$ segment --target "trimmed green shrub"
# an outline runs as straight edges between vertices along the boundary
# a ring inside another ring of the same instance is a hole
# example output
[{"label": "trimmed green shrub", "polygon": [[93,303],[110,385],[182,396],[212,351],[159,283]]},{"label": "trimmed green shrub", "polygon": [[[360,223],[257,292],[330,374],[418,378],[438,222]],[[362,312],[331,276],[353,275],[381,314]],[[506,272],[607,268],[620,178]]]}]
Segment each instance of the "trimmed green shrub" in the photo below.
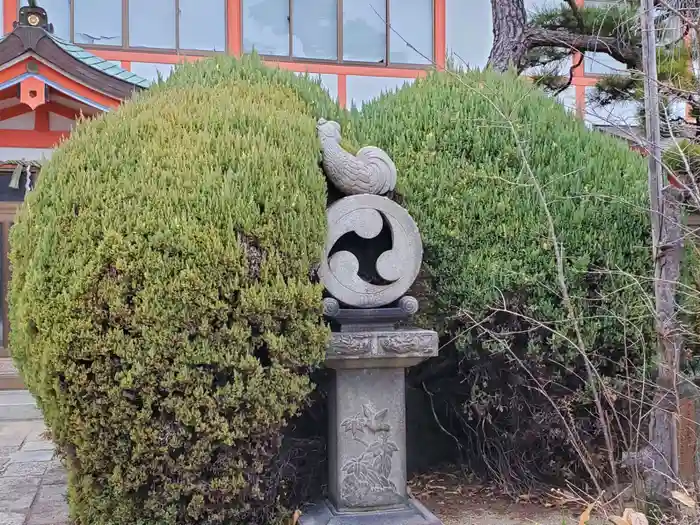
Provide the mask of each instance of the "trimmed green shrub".
[{"label": "trimmed green shrub", "polygon": [[80,125],[44,168],[38,187],[28,198],[12,231],[11,340],[13,355],[29,388],[37,397],[53,436],[69,466],[71,507],[77,525],[269,523],[281,496],[279,482],[269,471],[285,422],[303,407],[312,388],[307,371],[321,362],[328,331],[322,321],[321,287],[309,278],[325,243],[326,183],[318,165],[319,146],[315,129],[316,118],[339,111],[318,84],[286,72],[265,68],[255,56],[238,61],[224,57],[179,67],[169,79],[115,111]]},{"label": "trimmed green shrub", "polygon": [[593,451],[602,439],[587,391],[586,374],[569,313],[563,304],[548,218],[539,191],[543,193],[563,254],[563,270],[589,357],[599,373],[611,380],[642,360],[653,332],[652,314],[646,302],[650,281],[635,277],[651,275],[650,238],[644,160],[619,140],[585,128],[556,102],[520,78],[489,72],[435,74],[364,106],[353,121],[353,135],[357,143],[376,145],[386,150],[397,164],[399,197],[421,228],[425,250],[424,278],[416,288],[426,308],[425,324],[439,327],[445,347],[440,357],[414,373],[431,393],[444,426],[460,439],[473,466],[499,473],[506,483],[522,484],[533,478],[562,480],[573,461],[579,467],[566,431],[547,396],[555,401],[568,421],[576,421],[584,441]]}]

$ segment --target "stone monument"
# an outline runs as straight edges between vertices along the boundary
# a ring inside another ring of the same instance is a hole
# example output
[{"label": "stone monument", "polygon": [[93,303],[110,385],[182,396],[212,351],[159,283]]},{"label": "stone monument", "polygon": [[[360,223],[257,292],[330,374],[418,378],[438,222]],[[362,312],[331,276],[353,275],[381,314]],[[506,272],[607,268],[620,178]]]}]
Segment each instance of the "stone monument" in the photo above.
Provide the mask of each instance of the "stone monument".
[{"label": "stone monument", "polygon": [[322,148],[324,172],[332,185],[344,196],[330,205],[327,211],[328,237],[319,275],[328,295],[324,302],[324,313],[334,327],[324,363],[334,371],[334,382],[329,397],[329,498],[301,515],[300,524],[306,525],[440,525],[440,521],[407,492],[405,410],[405,369],[438,354],[437,332],[396,327],[418,311],[418,300],[405,294],[418,276],[422,259],[422,242],[417,226],[407,211],[384,195],[395,188],[397,168],[387,154],[379,148],[364,147],[354,156],[341,148],[340,124],[320,119],[317,126]]}]

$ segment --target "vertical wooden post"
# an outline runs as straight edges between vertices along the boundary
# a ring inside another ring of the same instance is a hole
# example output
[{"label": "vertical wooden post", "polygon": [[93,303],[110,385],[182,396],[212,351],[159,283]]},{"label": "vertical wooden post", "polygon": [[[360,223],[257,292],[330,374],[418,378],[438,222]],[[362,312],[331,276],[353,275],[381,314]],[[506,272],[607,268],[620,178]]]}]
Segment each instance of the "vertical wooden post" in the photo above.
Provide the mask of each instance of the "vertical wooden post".
[{"label": "vertical wooden post", "polygon": [[576,114],[578,118],[585,119],[586,103],[586,94],[585,85],[580,85],[575,85],[576,109]]},{"label": "vertical wooden post", "polygon": [[644,105],[646,121],[646,141],[650,154],[648,158],[648,184],[652,239],[652,255],[654,264],[655,315],[657,338],[657,386],[651,416],[649,447],[660,457],[655,469],[646,473],[645,480],[648,493],[652,497],[666,495],[673,485],[672,481],[678,474],[678,409],[677,394],[679,363],[682,339],[677,322],[677,311],[674,299],[679,278],[683,244],[681,229],[682,214],[679,199],[672,187],[664,188],[660,129],[659,94],[656,54],[655,0],[643,0],[640,5],[644,80]]},{"label": "vertical wooden post", "polygon": [[[572,83],[575,87],[576,116],[582,119],[585,119],[586,102],[585,89],[585,85],[582,85],[581,81],[585,75],[585,57],[581,61],[582,56],[581,53],[576,52],[572,57],[572,64],[578,64],[579,60],[581,60],[580,64],[574,68]],[[581,8],[584,7],[585,0],[576,0],[576,5]]]},{"label": "vertical wooden post", "polygon": [[242,42],[243,38],[242,31],[242,9],[241,0],[226,0],[227,35],[227,50],[228,54],[238,57],[242,56]]},{"label": "vertical wooden post", "polygon": [[[0,257],[2,257],[1,280],[2,278],[2,296],[1,300],[2,308],[2,322],[3,326],[2,337],[2,345],[5,350],[9,350],[9,327],[7,290],[9,285],[10,277],[10,269],[8,256],[9,252],[9,233],[12,222],[10,218],[6,214],[0,224],[1,239],[0,242]],[[16,213],[16,206],[13,211]]]},{"label": "vertical wooden post", "polygon": [[50,117],[49,112],[47,107],[44,103],[35,110],[35,131],[42,132],[46,132],[50,131]]},{"label": "vertical wooden post", "polygon": [[444,70],[446,65],[447,48],[446,41],[446,0],[434,0],[433,40],[433,51],[435,66],[438,70]]},{"label": "vertical wooden post", "polygon": [[696,471],[699,465],[696,462],[698,433],[697,430],[696,409],[699,399],[697,386],[688,382],[686,382],[679,386],[679,418],[678,427],[679,475],[681,480],[685,483],[695,483],[696,479]]},{"label": "vertical wooden post", "polygon": [[338,74],[338,101],[339,105],[343,108],[347,107],[347,74]]},{"label": "vertical wooden post", "polygon": [[12,32],[13,28],[13,23],[17,18],[18,11],[19,7],[19,0],[3,0],[3,6],[2,4],[3,14],[3,32],[4,34]]},{"label": "vertical wooden post", "polygon": [[[700,424],[700,395],[696,395],[694,406],[694,420],[693,418],[696,441],[695,440],[694,461],[695,466],[694,477],[695,486],[696,491],[700,490],[700,430],[698,427]],[[700,384],[694,384],[696,391],[700,389]]]}]

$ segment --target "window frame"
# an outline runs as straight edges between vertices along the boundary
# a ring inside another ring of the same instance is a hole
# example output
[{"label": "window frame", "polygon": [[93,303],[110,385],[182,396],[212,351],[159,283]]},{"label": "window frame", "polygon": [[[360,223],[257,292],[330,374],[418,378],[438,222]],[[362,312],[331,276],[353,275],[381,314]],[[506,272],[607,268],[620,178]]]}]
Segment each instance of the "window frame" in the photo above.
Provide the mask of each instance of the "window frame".
[{"label": "window frame", "polygon": [[[385,25],[386,29],[385,40],[384,59],[382,63],[350,60],[343,59],[343,3],[350,0],[337,0],[337,59],[323,59],[298,57],[293,55],[293,0],[288,0],[289,10],[289,31],[287,55],[277,55],[261,54],[262,57],[271,61],[356,66],[393,69],[424,70],[432,68],[436,64],[439,52],[435,45],[435,23],[436,3],[440,0],[431,0],[432,16],[430,20],[433,45],[429,63],[417,63],[391,62],[391,0],[385,0],[386,18]],[[232,48],[243,48],[243,0],[238,1],[239,12],[236,20],[232,20],[230,11],[224,1],[224,11],[225,30],[223,51],[215,51],[180,48],[180,0],[174,0],[176,15],[175,40],[176,47],[171,49],[165,48],[153,48],[141,46],[132,46],[129,42],[129,0],[121,0],[122,45],[76,44],[87,49],[110,51],[136,52],[166,55],[211,56],[229,53]],[[75,42],[75,2],[71,1],[69,14],[70,26],[69,33],[71,42]],[[232,33],[230,25],[237,20],[238,26]],[[236,42],[231,42],[231,34],[236,34]],[[19,15],[20,1],[17,1],[17,18]]]},{"label": "window frame", "polygon": [[[283,62],[319,63],[323,64],[374,67],[379,69],[386,68],[425,70],[433,67],[436,62],[435,35],[435,29],[434,25],[436,1],[431,0],[432,17],[430,22],[431,26],[432,52],[429,63],[419,63],[390,62],[391,49],[390,44],[392,30],[391,25],[391,0],[384,0],[386,17],[385,24],[385,41],[384,58],[381,63],[343,59],[344,40],[343,7],[344,2],[354,0],[337,0],[337,59],[326,59],[304,58],[293,55],[294,25],[294,0],[287,0],[289,17],[288,46],[287,55],[277,55],[261,54],[262,58]],[[245,22],[241,12],[240,39],[242,44],[244,31],[243,26]],[[243,0],[241,0],[241,11],[243,8]]]},{"label": "window frame", "polygon": [[[121,10],[122,40],[120,45],[88,44],[76,43],[86,49],[141,52],[166,55],[183,54],[194,56],[210,56],[227,53],[230,47],[228,26],[231,22],[225,0],[224,3],[224,50],[216,51],[180,48],[180,0],[170,0],[174,3],[176,16],[175,23],[175,48],[156,48],[141,46],[132,46],[129,42],[129,8],[130,0],[121,0]],[[69,33],[71,42],[75,44],[75,2],[71,0],[69,13],[70,27]],[[20,1],[18,1],[17,18],[19,15]]]}]

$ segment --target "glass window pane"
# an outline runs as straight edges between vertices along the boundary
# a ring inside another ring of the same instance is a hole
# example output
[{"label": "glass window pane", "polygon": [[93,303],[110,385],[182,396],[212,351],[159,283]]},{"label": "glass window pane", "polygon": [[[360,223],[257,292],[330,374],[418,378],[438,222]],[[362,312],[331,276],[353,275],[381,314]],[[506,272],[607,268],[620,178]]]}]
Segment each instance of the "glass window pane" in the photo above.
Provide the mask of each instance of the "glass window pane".
[{"label": "glass window pane", "polygon": [[[70,40],[70,0],[43,0],[38,4],[47,11],[49,22],[53,24],[54,28],[54,35],[66,41]],[[20,6],[28,6],[28,0],[21,0]],[[2,22],[2,14],[0,11],[0,25]]]},{"label": "glass window pane", "polygon": [[[338,99],[338,76],[335,74],[320,74],[308,73],[309,78],[316,80],[320,80],[321,85],[329,93],[330,97],[337,101]],[[301,76],[307,74],[305,73],[295,72],[296,75]]]},{"label": "glass window pane", "polygon": [[605,53],[593,52],[585,53],[584,62],[584,67],[585,73],[594,74],[626,74],[627,66],[617,61]]},{"label": "glass window pane", "polygon": [[640,124],[639,111],[640,107],[638,103],[631,101],[619,102],[602,106],[596,99],[597,88],[593,87],[586,87],[586,99],[585,120],[590,124],[598,126],[610,126],[623,128],[637,126]]},{"label": "glass window pane", "polygon": [[386,4],[384,0],[353,0],[343,2],[343,59],[352,61],[373,62],[385,62],[386,48]]},{"label": "glass window pane", "polygon": [[122,0],[102,0],[98,3],[93,0],[73,0],[75,13],[74,18],[74,38],[76,43],[118,46],[122,46]]},{"label": "glass window pane", "polygon": [[243,47],[245,52],[255,51],[260,54],[289,56],[289,0],[243,0],[243,14],[242,18],[243,34]]},{"label": "glass window pane", "polygon": [[[556,51],[549,56],[542,65],[533,66],[524,70],[523,74],[528,76],[555,75],[568,77],[570,74],[571,68],[573,64],[572,56],[567,54],[569,50],[562,48],[552,50]],[[563,58],[557,59],[554,57],[561,56],[557,53],[561,53],[565,55]]]},{"label": "glass window pane", "polygon": [[129,0],[129,47],[137,47],[160,48],[172,49],[176,48],[176,17],[175,0]]},{"label": "glass window pane", "polygon": [[337,59],[337,0],[294,0],[292,24],[293,36],[293,55],[300,58]]},{"label": "glass window pane", "polygon": [[446,0],[446,32],[447,56],[454,67],[463,68],[482,68],[486,65],[493,41],[491,4],[489,0],[475,0],[468,2],[461,0]]},{"label": "glass window pane", "polygon": [[397,90],[405,84],[410,84],[415,80],[411,78],[377,77],[362,76],[347,76],[347,103],[348,107],[356,106],[359,110],[363,104],[372,100],[378,97],[383,93]]},{"label": "glass window pane", "polygon": [[530,14],[540,12],[546,9],[556,9],[560,7],[561,2],[558,0],[525,0],[524,4],[526,11]]},{"label": "glass window pane", "polygon": [[175,64],[148,63],[138,62],[131,62],[131,72],[153,82],[157,82],[159,75],[164,80],[168,78],[172,72]]},{"label": "glass window pane", "polygon": [[557,99],[564,107],[567,111],[571,113],[575,113],[576,109],[576,92],[575,87],[569,86],[563,91],[557,95]]},{"label": "glass window pane", "polygon": [[390,0],[390,62],[397,63],[422,64],[430,64],[433,60],[433,0]]},{"label": "glass window pane", "polygon": [[179,0],[179,34],[180,38],[179,45],[181,49],[216,51],[222,52],[226,50],[226,17],[225,0]]}]

